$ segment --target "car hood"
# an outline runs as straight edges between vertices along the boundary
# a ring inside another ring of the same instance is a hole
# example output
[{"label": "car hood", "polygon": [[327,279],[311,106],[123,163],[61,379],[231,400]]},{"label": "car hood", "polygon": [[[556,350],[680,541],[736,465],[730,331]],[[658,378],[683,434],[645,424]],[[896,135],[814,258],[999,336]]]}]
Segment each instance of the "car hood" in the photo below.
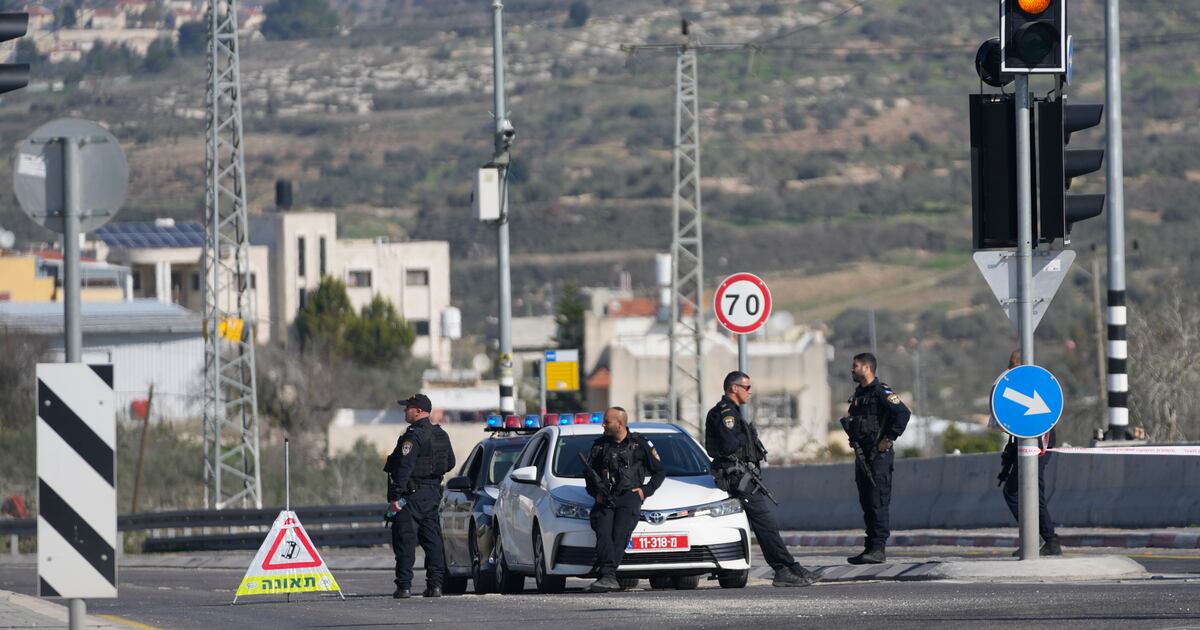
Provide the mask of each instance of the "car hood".
[{"label": "car hood", "polygon": [[[697,506],[722,500],[730,497],[727,493],[717,488],[712,477],[708,475],[666,478],[660,488],[642,505],[645,510],[663,510]],[[594,501],[586,492],[583,480],[563,479],[558,486],[553,489],[551,493],[556,499],[590,506]]]}]

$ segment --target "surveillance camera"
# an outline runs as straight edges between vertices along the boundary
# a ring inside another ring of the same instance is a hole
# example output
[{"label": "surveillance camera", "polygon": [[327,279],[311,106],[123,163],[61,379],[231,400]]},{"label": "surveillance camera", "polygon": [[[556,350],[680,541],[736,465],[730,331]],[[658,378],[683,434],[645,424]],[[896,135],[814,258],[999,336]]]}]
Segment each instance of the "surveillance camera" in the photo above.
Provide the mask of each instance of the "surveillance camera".
[{"label": "surveillance camera", "polygon": [[510,140],[515,136],[516,132],[515,128],[509,120],[505,119],[500,122],[500,130],[505,139]]}]

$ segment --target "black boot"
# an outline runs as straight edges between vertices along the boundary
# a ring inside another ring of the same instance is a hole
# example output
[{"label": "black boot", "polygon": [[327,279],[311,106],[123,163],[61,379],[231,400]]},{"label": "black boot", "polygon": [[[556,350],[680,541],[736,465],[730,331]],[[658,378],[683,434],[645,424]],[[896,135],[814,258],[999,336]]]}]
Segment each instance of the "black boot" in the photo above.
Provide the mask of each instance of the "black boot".
[{"label": "black boot", "polygon": [[442,597],[442,589],[440,585],[436,585],[432,586],[428,586],[422,595],[427,598],[435,598]]},{"label": "black boot", "polygon": [[1061,556],[1063,553],[1061,545],[1058,539],[1054,538],[1046,541],[1040,549],[1040,555],[1045,556]]},{"label": "black boot", "polygon": [[411,591],[409,587],[397,585],[396,589],[391,596],[395,599],[407,599],[411,597]]},{"label": "black boot", "polygon": [[868,564],[883,564],[886,560],[886,555],[884,549],[869,549],[858,555],[848,558],[847,561],[851,564],[857,565]]}]

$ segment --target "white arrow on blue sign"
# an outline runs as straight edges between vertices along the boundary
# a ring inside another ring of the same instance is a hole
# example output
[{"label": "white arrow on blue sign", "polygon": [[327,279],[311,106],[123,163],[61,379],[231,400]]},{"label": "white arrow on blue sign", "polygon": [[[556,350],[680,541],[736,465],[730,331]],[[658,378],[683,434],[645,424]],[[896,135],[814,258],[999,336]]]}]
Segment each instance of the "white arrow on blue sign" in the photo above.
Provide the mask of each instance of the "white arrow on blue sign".
[{"label": "white arrow on blue sign", "polygon": [[1060,420],[1064,405],[1064,396],[1059,381],[1048,371],[1036,365],[1022,365],[1006,371],[996,380],[991,399],[992,411],[999,425],[1007,432],[1015,437],[1032,438],[1045,434]]}]

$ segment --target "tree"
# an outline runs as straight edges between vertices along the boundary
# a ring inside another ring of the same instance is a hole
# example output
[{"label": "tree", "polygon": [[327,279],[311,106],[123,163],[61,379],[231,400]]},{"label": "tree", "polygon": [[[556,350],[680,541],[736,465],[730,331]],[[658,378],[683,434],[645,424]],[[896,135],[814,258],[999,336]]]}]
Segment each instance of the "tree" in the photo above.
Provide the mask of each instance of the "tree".
[{"label": "tree", "polygon": [[77,11],[76,6],[72,3],[64,3],[55,11],[55,22],[57,28],[73,28],[77,26]]},{"label": "tree", "polygon": [[[556,325],[555,344],[559,349],[579,349],[579,378],[582,390],[585,376],[583,369],[586,363],[583,349],[585,332],[584,321],[586,306],[580,295],[577,283],[573,280],[569,280],[563,286],[556,306],[555,321]],[[573,411],[582,409],[582,392],[577,393],[558,393],[554,397],[556,404],[552,405],[548,398],[547,405],[558,411]]]},{"label": "tree", "polygon": [[207,49],[208,39],[207,24],[202,21],[191,21],[180,26],[178,30],[178,49],[181,56],[197,56],[205,53]]},{"label": "tree", "polygon": [[175,59],[176,53],[174,42],[168,37],[160,37],[151,42],[147,50],[143,65],[148,72],[154,73],[158,73],[163,71],[170,67]]},{"label": "tree", "polygon": [[337,31],[337,15],[325,0],[276,0],[265,7],[266,18],[261,28],[264,38],[275,40],[289,40],[333,37]]},{"label": "tree", "polygon": [[584,0],[576,0],[569,6],[568,23],[569,27],[579,28],[585,25],[590,16],[590,10]]},{"label": "tree", "polygon": [[41,60],[34,37],[23,37],[16,42],[15,61],[18,63],[36,63]]},{"label": "tree", "polygon": [[1194,292],[1188,290],[1183,277],[1176,273],[1165,281],[1160,281],[1158,300],[1139,301],[1129,310],[1138,315],[1130,320],[1129,332],[1131,356],[1130,393],[1129,415],[1145,427],[1149,439],[1153,441],[1197,440],[1200,436],[1200,378],[1194,367],[1196,353],[1200,351],[1200,323],[1195,314],[1200,307],[1200,300]]},{"label": "tree", "polygon": [[407,355],[416,337],[415,328],[400,317],[392,303],[377,294],[370,304],[363,307],[361,314],[349,328],[347,336],[348,345],[353,356],[360,363],[371,366],[387,366]]},{"label": "tree", "polygon": [[309,297],[307,302],[296,318],[296,329],[302,351],[314,349],[332,360],[339,360],[349,355],[348,332],[354,326],[356,317],[349,300],[345,283],[338,279],[326,276],[321,281],[317,288]]}]

